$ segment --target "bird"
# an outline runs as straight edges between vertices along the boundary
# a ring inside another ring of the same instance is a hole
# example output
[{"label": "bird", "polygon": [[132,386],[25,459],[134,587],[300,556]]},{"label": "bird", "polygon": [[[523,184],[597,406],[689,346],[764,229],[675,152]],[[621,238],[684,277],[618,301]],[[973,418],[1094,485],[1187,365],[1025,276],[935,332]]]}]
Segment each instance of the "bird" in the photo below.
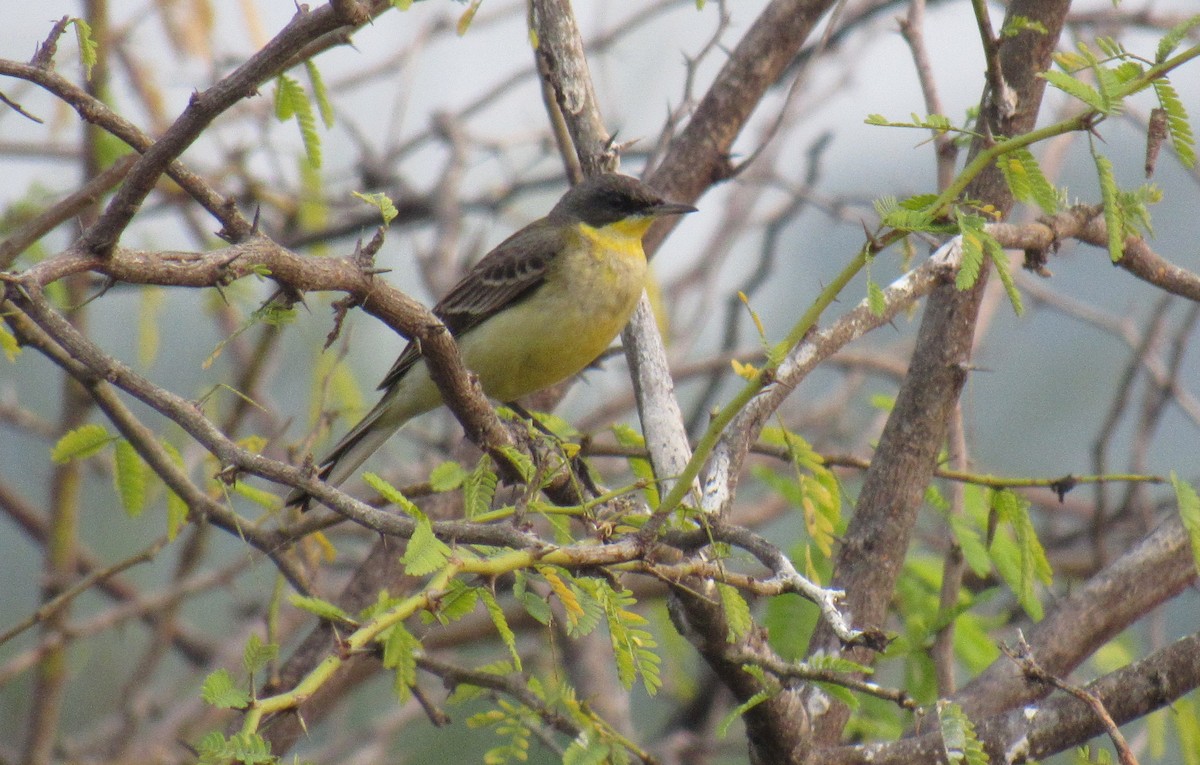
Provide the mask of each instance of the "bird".
[{"label": "bird", "polygon": [[[547,215],[518,230],[485,255],[432,309],[456,340],[464,365],[476,375],[487,397],[509,403],[574,376],[597,359],[626,325],[645,287],[647,267],[642,238],[658,218],[696,212],[692,205],[669,202],[637,178],[615,173],[601,173],[586,178],[568,190]],[[327,483],[337,487],[409,420],[442,405],[441,395],[422,359],[419,344],[410,341],[378,386],[383,393],[378,403],[320,461],[317,474]],[[299,488],[289,495],[285,504],[306,510],[312,498]]]}]

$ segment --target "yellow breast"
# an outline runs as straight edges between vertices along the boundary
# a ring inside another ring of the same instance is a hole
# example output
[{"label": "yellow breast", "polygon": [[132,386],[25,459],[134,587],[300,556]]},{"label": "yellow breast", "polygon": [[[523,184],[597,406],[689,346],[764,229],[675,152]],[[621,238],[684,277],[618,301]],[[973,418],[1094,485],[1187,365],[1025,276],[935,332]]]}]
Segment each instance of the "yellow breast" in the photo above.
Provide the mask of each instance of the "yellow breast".
[{"label": "yellow breast", "polygon": [[551,265],[544,284],[530,297],[491,318],[459,339],[465,364],[479,374],[481,384],[489,396],[507,402],[559,382],[581,371],[608,347],[627,322],[644,288],[647,266],[640,239],[651,221],[647,220],[626,221],[598,229],[580,224],[569,238],[564,252]]}]

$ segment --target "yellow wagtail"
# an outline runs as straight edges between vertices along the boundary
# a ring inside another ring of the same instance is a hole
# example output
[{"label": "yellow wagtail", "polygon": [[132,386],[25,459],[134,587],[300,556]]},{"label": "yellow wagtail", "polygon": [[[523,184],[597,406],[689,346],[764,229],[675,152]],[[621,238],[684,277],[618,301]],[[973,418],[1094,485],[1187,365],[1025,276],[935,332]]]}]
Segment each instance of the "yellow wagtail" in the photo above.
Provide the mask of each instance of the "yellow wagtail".
[{"label": "yellow wagtail", "polygon": [[[522,228],[491,251],[432,309],[455,337],[465,366],[476,374],[487,396],[507,403],[557,383],[577,373],[595,360],[624,328],[644,288],[647,266],[641,239],[656,218],[694,212],[693,206],[668,202],[637,180],[620,174],[602,174],[588,178],[568,191],[546,216]],[[405,422],[442,404],[441,397],[415,343],[407,345],[378,388],[385,391],[379,403],[347,433],[320,464],[319,475],[330,484],[340,485]],[[309,496],[298,490],[288,496],[288,504],[307,505]]]}]

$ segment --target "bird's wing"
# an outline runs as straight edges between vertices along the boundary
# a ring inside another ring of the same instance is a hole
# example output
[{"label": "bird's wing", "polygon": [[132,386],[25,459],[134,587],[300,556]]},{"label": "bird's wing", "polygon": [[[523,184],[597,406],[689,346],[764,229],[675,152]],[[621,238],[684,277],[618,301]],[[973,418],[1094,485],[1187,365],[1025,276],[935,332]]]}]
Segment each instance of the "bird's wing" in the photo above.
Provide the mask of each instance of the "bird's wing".
[{"label": "bird's wing", "polygon": [[[570,234],[561,226],[543,218],[516,232],[483,257],[454,288],[437,303],[433,310],[456,338],[460,336],[506,308],[524,299],[542,284],[551,264],[567,244],[564,238]],[[391,387],[420,359],[421,353],[417,343],[410,342],[379,385],[379,390]]]}]

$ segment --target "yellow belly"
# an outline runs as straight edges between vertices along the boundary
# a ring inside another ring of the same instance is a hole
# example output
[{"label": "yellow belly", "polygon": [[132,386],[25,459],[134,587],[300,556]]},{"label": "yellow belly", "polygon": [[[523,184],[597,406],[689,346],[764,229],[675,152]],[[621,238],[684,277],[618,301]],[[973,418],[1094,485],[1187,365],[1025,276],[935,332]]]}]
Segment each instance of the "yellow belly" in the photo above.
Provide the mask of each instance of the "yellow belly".
[{"label": "yellow belly", "polygon": [[[615,235],[585,228],[568,252],[556,259],[539,290],[518,304],[505,309],[460,337],[458,343],[465,365],[477,375],[487,396],[503,402],[512,401],[575,375],[597,358],[624,328],[644,289],[647,266],[641,243],[643,225],[629,235]],[[424,363],[417,363],[385,396],[385,419],[395,426],[442,403]]]},{"label": "yellow belly", "polygon": [[597,358],[612,342],[626,324],[643,290],[647,266],[638,239],[636,251],[605,249],[603,256],[592,253],[593,248],[580,247],[559,259],[539,290],[521,303],[505,310],[465,335],[459,342],[465,364],[479,375],[482,386],[489,396],[507,402],[557,383],[577,373]]}]

